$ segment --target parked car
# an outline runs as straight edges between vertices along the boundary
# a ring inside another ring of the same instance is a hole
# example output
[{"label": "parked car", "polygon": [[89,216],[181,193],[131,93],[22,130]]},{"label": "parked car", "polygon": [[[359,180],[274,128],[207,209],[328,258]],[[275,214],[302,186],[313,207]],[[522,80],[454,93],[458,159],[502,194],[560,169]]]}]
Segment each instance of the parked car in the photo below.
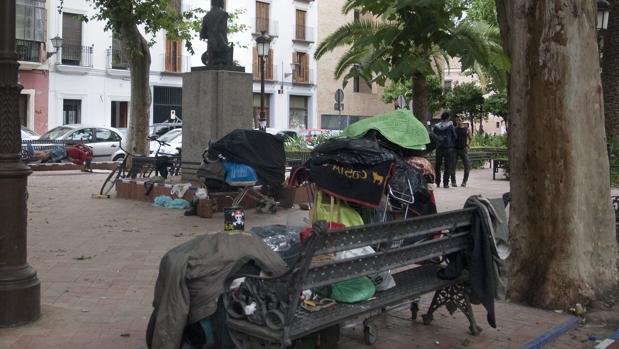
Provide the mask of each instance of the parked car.
[{"label": "parked car", "polygon": [[[157,138],[164,142],[171,144],[179,144],[172,147],[163,147],[160,151],[161,153],[172,154],[178,154],[176,147],[182,147],[182,136],[179,141],[175,139],[181,135],[182,135],[182,128],[174,128]],[[125,153],[122,149],[118,149],[112,156],[112,161],[122,161],[125,155]],[[154,156],[155,152],[156,152],[159,145],[156,141],[151,141],[149,146],[150,148],[150,154]],[[126,139],[126,131],[124,137]]]},{"label": "parked car", "polygon": [[25,140],[35,140],[39,139],[40,135],[34,131],[26,127],[22,126],[21,129],[21,137],[22,141]]},{"label": "parked car", "polygon": [[82,141],[93,150],[93,161],[105,161],[112,159],[112,155],[119,149],[119,146],[123,139],[119,130],[111,127],[84,125],[82,124],[69,124],[56,127],[48,131],[41,136],[38,140],[54,140],[77,141]]},{"label": "parked car", "polygon": [[150,126],[150,130],[149,135],[152,137],[159,137],[170,131],[170,130],[182,128],[182,122],[167,122],[165,123],[157,123]]},{"label": "parked car", "polygon": [[[281,135],[285,137],[295,137],[297,136],[297,132],[296,130],[288,129],[266,128],[266,132],[270,134],[277,135]],[[257,127],[255,130],[259,130]]]},{"label": "parked car", "polygon": [[[165,142],[169,145],[162,145],[159,151],[160,155],[179,155],[179,148],[183,149],[182,148],[182,132],[172,132],[177,130],[171,130],[158,139]],[[151,144],[151,152],[150,156],[155,156],[159,144],[155,142],[155,145]]]}]

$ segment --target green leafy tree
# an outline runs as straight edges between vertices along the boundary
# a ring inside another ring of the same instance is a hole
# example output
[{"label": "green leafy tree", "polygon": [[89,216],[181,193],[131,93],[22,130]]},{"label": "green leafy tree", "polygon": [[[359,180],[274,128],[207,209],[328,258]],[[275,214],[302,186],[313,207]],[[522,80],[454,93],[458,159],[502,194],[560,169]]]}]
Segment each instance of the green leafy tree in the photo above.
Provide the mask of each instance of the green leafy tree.
[{"label": "green leafy tree", "polygon": [[[428,104],[428,109],[433,115],[444,107],[444,96],[440,80],[435,76],[430,76],[427,78]],[[412,88],[409,82],[388,82],[384,90],[382,98],[385,103],[394,103],[401,95],[405,97],[407,104],[412,100]]]},{"label": "green leafy tree", "polygon": [[498,26],[495,0],[469,0],[470,2],[467,11],[467,18],[472,19],[478,21],[482,20],[489,24],[494,26]]},{"label": "green leafy tree", "polygon": [[492,66],[498,70],[508,68],[509,64],[502,52],[500,43],[495,40],[499,35],[493,36],[492,28],[486,24],[462,20],[465,7],[457,1],[449,0],[420,1],[398,0],[390,1],[347,0],[343,9],[344,14],[357,9],[363,14],[371,15],[375,20],[366,19],[345,24],[320,43],[315,54],[317,59],[338,47],[348,47],[348,51],[340,58],[335,71],[336,78],[343,77],[345,82],[353,76],[358,75],[368,81],[375,81],[382,85],[387,81],[412,83],[413,113],[423,121],[429,109],[427,78],[441,72],[448,56],[461,58],[463,69],[469,69],[476,63],[482,66]]},{"label": "green leafy tree", "polygon": [[484,106],[484,111],[500,117],[507,123],[508,121],[508,103],[507,94],[504,92],[499,92],[492,95],[485,99]]},{"label": "green leafy tree", "polygon": [[446,95],[446,105],[453,114],[461,116],[469,120],[472,126],[472,130],[474,130],[475,121],[479,120],[480,130],[483,121],[487,116],[483,113],[484,99],[482,91],[480,87],[474,83],[465,83],[454,86]]}]

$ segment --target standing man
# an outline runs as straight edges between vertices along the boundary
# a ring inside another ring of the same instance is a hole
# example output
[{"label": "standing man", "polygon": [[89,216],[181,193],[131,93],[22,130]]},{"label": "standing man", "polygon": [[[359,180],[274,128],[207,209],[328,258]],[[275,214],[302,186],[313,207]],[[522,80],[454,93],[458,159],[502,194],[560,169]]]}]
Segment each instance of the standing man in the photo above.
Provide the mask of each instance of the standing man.
[{"label": "standing man", "polygon": [[[455,164],[454,149],[456,137],[456,133],[453,124],[450,120],[450,113],[446,111],[441,116],[441,121],[434,126],[432,130],[438,139],[436,153],[436,181],[437,187],[440,187],[441,175],[441,167],[444,161],[445,166],[443,174],[443,184],[444,188],[449,188],[449,178],[452,171],[452,168]],[[451,185],[457,186],[454,181]]]},{"label": "standing man", "polygon": [[457,117],[456,121],[457,123],[456,131],[455,152],[455,160],[452,169],[451,176],[451,180],[452,186],[457,187],[455,175],[458,159],[462,160],[464,167],[464,175],[463,180],[461,184],[462,187],[466,187],[469,175],[470,169],[470,162],[468,156],[468,150],[472,137],[468,125],[464,123],[462,117]]}]

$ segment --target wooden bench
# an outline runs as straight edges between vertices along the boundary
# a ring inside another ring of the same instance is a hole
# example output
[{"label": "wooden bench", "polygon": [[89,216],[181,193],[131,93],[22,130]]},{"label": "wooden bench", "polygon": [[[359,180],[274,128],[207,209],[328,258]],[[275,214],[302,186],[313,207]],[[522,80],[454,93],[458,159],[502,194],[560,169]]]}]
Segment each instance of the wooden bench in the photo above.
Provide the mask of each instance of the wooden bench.
[{"label": "wooden bench", "polygon": [[[445,264],[438,264],[436,260],[453,253],[465,253],[472,250],[471,224],[475,211],[474,207],[453,211],[399,221],[359,226],[327,232],[324,222],[314,224],[314,233],[304,244],[297,262],[286,274],[273,278],[267,278],[247,275],[241,289],[228,291],[224,296],[224,302],[228,316],[227,322],[231,336],[237,348],[282,348],[292,346],[294,341],[312,334],[352,320],[363,320],[365,343],[372,344],[376,339],[376,328],[371,318],[392,307],[401,305],[427,293],[434,292],[434,297],[427,313],[423,315],[423,324],[430,324],[435,310],[444,305],[452,313],[459,308],[468,318],[470,332],[476,336],[482,330],[477,324],[472,310],[469,295],[470,280],[468,272],[464,271],[454,280],[446,280],[438,277],[437,273]],[[366,301],[354,304],[339,303],[315,312],[309,312],[301,307],[299,296],[303,290],[312,289],[357,277],[371,275],[391,270],[397,286],[385,291],[377,292],[375,296]],[[316,263],[315,256],[323,256],[367,246],[393,246],[389,248],[376,249],[376,253],[345,259]],[[242,311],[242,305],[256,303],[256,312],[246,317]],[[417,303],[410,303],[413,320],[417,317]],[[397,245],[392,242],[401,240],[405,242]]]}]

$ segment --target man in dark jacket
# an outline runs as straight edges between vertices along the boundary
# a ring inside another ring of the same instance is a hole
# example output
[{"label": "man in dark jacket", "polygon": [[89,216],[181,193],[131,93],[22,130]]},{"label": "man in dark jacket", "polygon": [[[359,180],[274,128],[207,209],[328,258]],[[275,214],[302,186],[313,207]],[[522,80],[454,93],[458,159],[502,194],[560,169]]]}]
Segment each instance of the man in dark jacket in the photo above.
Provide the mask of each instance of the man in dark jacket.
[{"label": "man in dark jacket", "polygon": [[[436,151],[436,183],[440,188],[441,172],[441,167],[444,161],[443,184],[444,188],[449,188],[449,178],[455,161],[454,154],[454,149],[456,138],[456,133],[453,124],[450,120],[450,112],[444,112],[441,116],[441,122],[437,123],[432,129],[433,133],[437,135],[439,139]],[[455,186],[455,182],[451,184]]]},{"label": "man in dark jacket", "polygon": [[458,159],[462,160],[464,168],[464,174],[461,186],[465,188],[469,177],[470,167],[471,167],[470,162],[468,155],[468,150],[471,140],[472,136],[467,124],[464,123],[462,117],[457,117],[456,121],[457,125],[455,129],[457,138],[456,136],[454,155],[454,163],[452,167],[451,178],[452,186],[456,186],[456,179],[455,175]]}]

